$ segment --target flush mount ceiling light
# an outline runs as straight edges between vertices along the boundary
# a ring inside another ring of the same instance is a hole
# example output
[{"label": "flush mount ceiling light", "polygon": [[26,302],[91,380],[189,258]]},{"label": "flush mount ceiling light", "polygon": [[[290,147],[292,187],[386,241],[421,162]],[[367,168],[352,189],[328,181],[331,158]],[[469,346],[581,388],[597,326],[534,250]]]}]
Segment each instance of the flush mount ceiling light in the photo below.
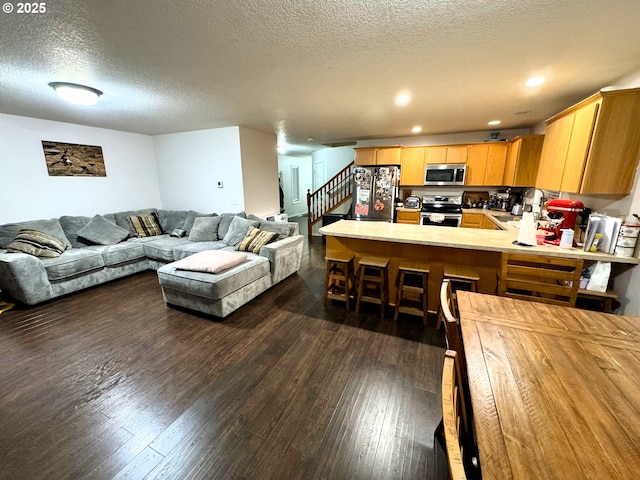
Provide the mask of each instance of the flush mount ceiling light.
[{"label": "flush mount ceiling light", "polygon": [[531,87],[537,87],[541,85],[545,81],[544,77],[540,76],[535,76],[530,78],[525,82],[526,86]]},{"label": "flush mount ceiling light", "polygon": [[410,95],[406,94],[402,93],[404,94],[399,94],[395,99],[395,101],[396,105],[401,106],[407,105],[409,103],[411,99]]},{"label": "flush mount ceiling light", "polygon": [[422,130],[423,129],[419,126],[415,126],[412,128],[412,132],[415,133],[420,133]]},{"label": "flush mount ceiling light", "polygon": [[498,125],[502,122],[499,120],[493,120],[488,122],[488,125],[494,126],[497,125]]},{"label": "flush mount ceiling light", "polygon": [[83,105],[92,105],[96,103],[98,99],[103,93],[103,92],[94,88],[78,84],[63,82],[52,82],[48,84],[64,99],[72,103]]}]

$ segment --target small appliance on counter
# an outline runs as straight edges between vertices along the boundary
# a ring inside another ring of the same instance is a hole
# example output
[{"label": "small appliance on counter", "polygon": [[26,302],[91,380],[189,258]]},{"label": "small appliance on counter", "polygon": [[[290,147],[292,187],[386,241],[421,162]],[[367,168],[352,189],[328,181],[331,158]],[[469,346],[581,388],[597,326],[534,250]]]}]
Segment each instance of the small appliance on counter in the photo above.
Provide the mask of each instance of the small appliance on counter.
[{"label": "small appliance on counter", "polygon": [[510,211],[511,207],[511,194],[508,192],[496,192],[498,193],[492,194],[489,200],[489,209],[493,210],[504,211]]},{"label": "small appliance on counter", "polygon": [[[562,231],[568,229],[573,231],[575,227],[578,214],[583,211],[584,207],[583,203],[577,200],[563,199],[553,199],[546,202],[547,219],[541,219],[539,228],[547,232],[545,243],[551,243],[555,245],[559,245],[561,241]],[[574,240],[573,246],[576,245]]]},{"label": "small appliance on counter", "polygon": [[404,206],[405,208],[416,209],[420,209],[421,207],[421,201],[420,197],[411,195],[405,198],[404,202]]}]

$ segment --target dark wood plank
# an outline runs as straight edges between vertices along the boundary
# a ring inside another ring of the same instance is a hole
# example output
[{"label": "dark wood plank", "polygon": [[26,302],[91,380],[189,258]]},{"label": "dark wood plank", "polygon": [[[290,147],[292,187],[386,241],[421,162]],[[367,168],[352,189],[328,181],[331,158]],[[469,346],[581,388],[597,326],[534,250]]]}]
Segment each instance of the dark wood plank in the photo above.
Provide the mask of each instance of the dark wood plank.
[{"label": "dark wood plank", "polygon": [[318,237],[306,241],[301,270],[222,321],[164,305],[155,272],[146,272],[29,308],[18,305],[0,317],[0,480],[140,478],[185,479],[212,478],[365,478],[444,478],[446,472],[433,466],[433,432],[440,419],[439,390],[445,334],[412,318],[381,320],[377,308],[347,313],[342,303],[329,301],[323,309],[324,246]]}]

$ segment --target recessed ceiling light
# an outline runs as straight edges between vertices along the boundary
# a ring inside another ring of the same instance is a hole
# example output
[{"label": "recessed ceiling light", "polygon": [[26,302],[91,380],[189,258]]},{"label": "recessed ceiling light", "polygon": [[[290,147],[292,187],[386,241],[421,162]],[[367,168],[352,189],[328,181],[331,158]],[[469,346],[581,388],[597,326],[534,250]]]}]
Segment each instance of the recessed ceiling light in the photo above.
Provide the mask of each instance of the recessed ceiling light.
[{"label": "recessed ceiling light", "polygon": [[411,98],[408,94],[400,94],[396,97],[395,101],[396,105],[401,106],[407,105],[410,102]]},{"label": "recessed ceiling light", "polygon": [[489,121],[488,124],[489,125],[493,126],[501,124],[501,121],[499,120],[492,120],[494,121]]},{"label": "recessed ceiling light", "polygon": [[412,128],[412,132],[415,133],[420,133],[422,130],[423,129],[419,126],[415,126]]},{"label": "recessed ceiling light", "polygon": [[545,81],[544,77],[540,76],[535,76],[530,78],[524,83],[529,87],[536,87],[541,85]]},{"label": "recessed ceiling light", "polygon": [[94,88],[82,85],[64,82],[52,82],[48,84],[64,99],[72,103],[83,105],[92,105],[96,103],[98,99],[103,93],[103,92]]}]

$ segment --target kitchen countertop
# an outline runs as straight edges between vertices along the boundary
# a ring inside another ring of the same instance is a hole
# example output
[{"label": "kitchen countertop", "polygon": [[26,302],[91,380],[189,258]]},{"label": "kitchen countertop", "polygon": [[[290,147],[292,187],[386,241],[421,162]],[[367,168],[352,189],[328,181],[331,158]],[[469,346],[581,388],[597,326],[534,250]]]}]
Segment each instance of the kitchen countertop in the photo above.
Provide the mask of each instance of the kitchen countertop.
[{"label": "kitchen countertop", "polygon": [[[562,248],[552,245],[538,245],[530,247],[517,246],[512,243],[518,237],[518,228],[504,224],[510,228],[503,230],[492,230],[465,228],[458,228],[377,222],[346,220],[342,220],[320,228],[320,233],[329,236],[412,244],[485,251],[540,254],[541,255],[628,264],[639,264],[640,260],[636,258],[620,257],[599,252],[594,253],[575,248]],[[476,212],[489,213],[485,210],[477,209]],[[494,212],[499,215],[507,212]],[[473,210],[464,210],[473,213]]]}]

